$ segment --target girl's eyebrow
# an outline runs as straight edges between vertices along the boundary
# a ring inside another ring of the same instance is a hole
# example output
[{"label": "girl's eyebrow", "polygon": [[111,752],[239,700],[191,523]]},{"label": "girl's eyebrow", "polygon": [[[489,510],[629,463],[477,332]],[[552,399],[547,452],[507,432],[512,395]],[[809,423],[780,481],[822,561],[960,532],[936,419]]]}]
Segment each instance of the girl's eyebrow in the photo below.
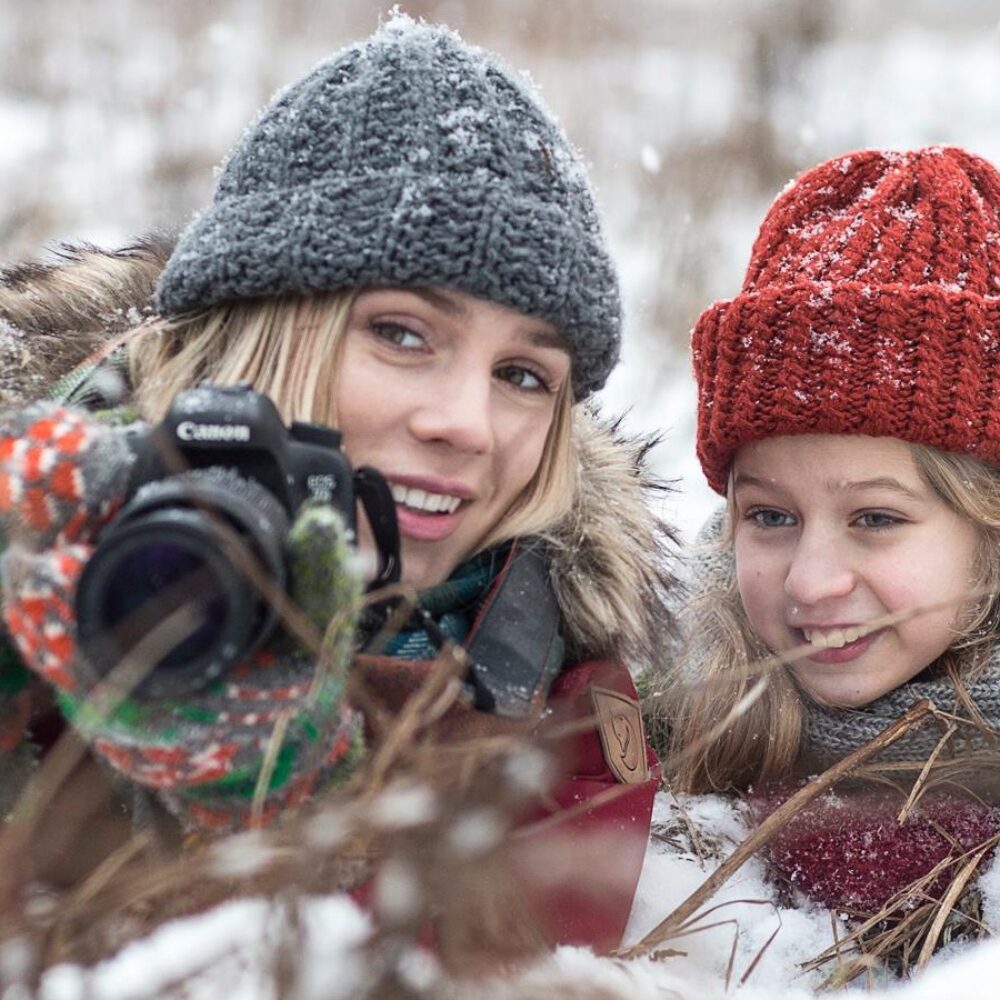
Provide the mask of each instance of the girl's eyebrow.
[{"label": "girl's eyebrow", "polygon": [[881,489],[899,493],[913,500],[919,500],[923,497],[893,477],[884,476],[865,480],[855,481],[845,481],[837,482],[832,480],[828,481],[827,486],[831,491],[856,492],[868,489]]},{"label": "girl's eyebrow", "polygon": [[771,481],[764,480],[744,473],[736,473],[734,477],[733,484],[734,490],[744,487],[757,487],[761,488],[774,487],[778,485]]},{"label": "girl's eyebrow", "polygon": [[[853,481],[828,479],[825,485],[826,489],[831,492],[851,493],[863,491],[869,489],[882,489],[897,493],[916,501],[923,499],[920,493],[915,492],[893,477],[885,476],[868,479]],[[737,473],[734,479],[734,490],[744,487],[751,487],[780,489],[780,485],[773,481],[769,481],[744,473]]]}]

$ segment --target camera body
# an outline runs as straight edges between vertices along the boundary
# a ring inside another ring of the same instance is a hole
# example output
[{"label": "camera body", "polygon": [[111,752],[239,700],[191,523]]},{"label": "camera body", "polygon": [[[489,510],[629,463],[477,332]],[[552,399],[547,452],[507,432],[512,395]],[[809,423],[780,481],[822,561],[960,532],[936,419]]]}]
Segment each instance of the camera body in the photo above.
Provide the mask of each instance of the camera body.
[{"label": "camera body", "polygon": [[272,400],[243,383],[230,386],[206,384],[178,393],[160,424],[128,431],[127,441],[135,455],[126,504],[103,533],[81,576],[75,600],[82,667],[99,679],[127,661],[145,694],[155,697],[183,694],[213,682],[263,644],[279,623],[272,591],[288,592],[291,572],[286,553],[287,531],[302,505],[311,498],[334,506],[340,513],[348,539],[356,544],[357,504],[363,505],[380,558],[380,570],[370,589],[399,580],[399,538],[391,492],[383,477],[373,468],[353,469],[340,447],[340,432],[318,424],[297,422],[286,428]]},{"label": "camera body", "polygon": [[341,435],[337,430],[315,423],[295,422],[287,429],[271,399],[244,383],[228,386],[206,384],[178,394],[159,425],[134,432],[128,441],[136,456],[130,483],[130,494],[137,494],[146,484],[155,483],[177,473],[214,467],[228,468],[264,487],[281,505],[291,519],[309,497],[332,504],[339,510],[348,530],[353,533],[356,527],[352,469],[341,448]]}]

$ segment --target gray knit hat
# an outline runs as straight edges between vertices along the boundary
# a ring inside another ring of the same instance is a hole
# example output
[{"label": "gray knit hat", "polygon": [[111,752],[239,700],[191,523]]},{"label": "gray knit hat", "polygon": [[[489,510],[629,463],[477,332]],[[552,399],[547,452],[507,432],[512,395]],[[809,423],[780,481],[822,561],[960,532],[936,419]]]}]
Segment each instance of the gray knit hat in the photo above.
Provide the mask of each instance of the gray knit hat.
[{"label": "gray knit hat", "polygon": [[578,399],[601,387],[619,357],[621,315],[619,291],[584,168],[560,128],[520,78],[482,51],[466,45],[453,31],[397,15],[368,39],[333,56],[276,97],[244,135],[223,168],[212,205],[186,228],[161,278],[156,305],[164,315],[177,315],[234,299],[380,285],[452,287],[508,306],[554,324],[571,349],[574,392]]}]

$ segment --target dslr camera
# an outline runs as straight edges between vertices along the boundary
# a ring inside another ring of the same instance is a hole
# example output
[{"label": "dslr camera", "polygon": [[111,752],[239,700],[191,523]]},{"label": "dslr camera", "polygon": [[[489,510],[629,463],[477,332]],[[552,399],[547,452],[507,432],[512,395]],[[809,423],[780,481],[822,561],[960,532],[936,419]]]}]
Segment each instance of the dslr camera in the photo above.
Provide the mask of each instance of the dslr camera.
[{"label": "dslr camera", "polygon": [[[393,500],[386,480],[370,466],[353,470],[342,450],[340,432],[317,423],[297,422],[286,428],[272,400],[243,383],[227,386],[206,383],[177,395],[161,423],[127,432],[135,459],[125,505],[104,531],[80,578],[76,598],[79,648],[86,668],[101,678],[129,656],[144,661],[140,689],[149,696],[177,695],[203,688],[261,646],[277,627],[278,613],[263,591],[274,587],[287,594],[291,576],[285,546],[289,528],[302,504],[311,497],[331,504],[340,512],[350,539],[356,539],[358,501],[365,511],[379,555],[380,568],[370,590],[399,580],[399,537]],[[177,636],[152,635],[158,624],[185,605],[198,613],[193,629],[179,629]]]}]

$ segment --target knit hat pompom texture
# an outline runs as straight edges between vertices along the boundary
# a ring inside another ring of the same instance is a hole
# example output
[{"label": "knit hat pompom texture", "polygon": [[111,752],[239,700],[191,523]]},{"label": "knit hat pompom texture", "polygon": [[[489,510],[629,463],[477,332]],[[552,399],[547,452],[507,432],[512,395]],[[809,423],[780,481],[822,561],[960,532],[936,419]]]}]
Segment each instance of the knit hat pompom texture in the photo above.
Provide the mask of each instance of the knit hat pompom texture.
[{"label": "knit hat pompom texture", "polygon": [[221,173],[213,204],[185,229],[160,281],[157,304],[162,314],[174,316],[234,299],[384,285],[449,287],[503,304],[553,324],[571,349],[573,388],[578,399],[602,386],[619,356],[621,311],[617,279],[607,251],[585,169],[559,126],[513,72],[448,29],[396,15],[370,38],[343,50],[277,95],[231,153]]},{"label": "knit hat pompom texture", "polygon": [[829,161],[805,173],[778,197],[762,223],[740,294],[731,301],[718,302],[701,315],[693,332],[693,361],[698,384],[698,454],[710,486],[724,494],[731,461],[740,445],[771,436],[812,433],[888,436],[1000,463],[1000,173],[989,163],[958,148],[929,147],[909,152],[860,151]]}]

